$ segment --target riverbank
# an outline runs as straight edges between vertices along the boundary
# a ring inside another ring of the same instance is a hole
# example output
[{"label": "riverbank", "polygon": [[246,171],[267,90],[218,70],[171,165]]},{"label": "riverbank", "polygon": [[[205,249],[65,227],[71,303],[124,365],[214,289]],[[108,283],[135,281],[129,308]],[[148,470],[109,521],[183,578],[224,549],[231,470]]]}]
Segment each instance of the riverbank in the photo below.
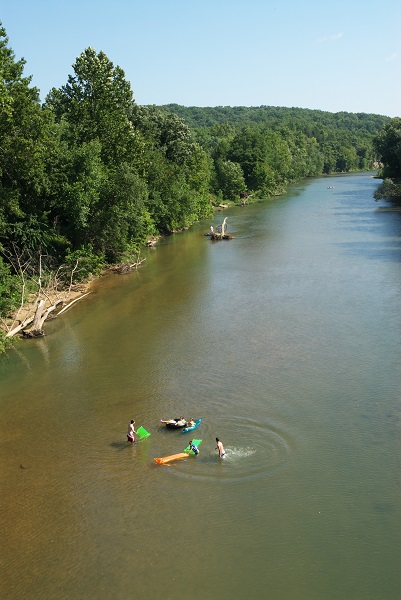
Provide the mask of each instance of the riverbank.
[{"label": "riverbank", "polygon": [[[99,275],[91,275],[88,279],[61,289],[54,287],[42,288],[36,293],[32,293],[24,303],[7,317],[0,320],[0,352],[4,351],[11,339],[18,335],[25,337],[39,337],[44,335],[43,324],[48,320],[55,318],[67,310],[73,305],[91,293],[94,283],[101,280],[104,275],[112,273],[117,274],[125,274],[135,270],[146,259],[140,259],[139,254],[135,263],[108,264]],[[4,339],[9,342],[4,344]]]},{"label": "riverbank", "polygon": [[24,329],[33,323],[40,303],[42,314],[47,313],[45,320],[57,317],[60,314],[90,293],[93,283],[97,278],[94,277],[86,282],[79,283],[64,290],[42,290],[37,294],[33,294],[17,309],[6,318],[2,319],[0,326],[0,330],[6,338],[12,338],[19,334],[24,335]]},{"label": "riverbank", "polygon": [[[43,326],[48,320],[56,318],[76,303],[92,292],[93,284],[101,280],[106,274],[125,274],[136,269],[143,261],[138,254],[136,262],[108,265],[98,276],[92,276],[90,280],[76,284],[63,290],[43,289],[40,293],[32,294],[25,303],[0,321],[0,338],[8,340],[5,346],[0,339],[0,354],[14,337],[37,337],[45,334]],[[238,201],[226,201],[213,206],[214,213],[224,212],[228,208],[264,201],[268,199],[257,198],[252,194]],[[161,236],[149,238],[145,246],[150,247],[156,246]],[[45,316],[40,323],[40,327],[35,327],[36,320],[41,321],[37,314],[39,302],[41,304],[41,314]],[[172,234],[181,232],[176,231]]]}]

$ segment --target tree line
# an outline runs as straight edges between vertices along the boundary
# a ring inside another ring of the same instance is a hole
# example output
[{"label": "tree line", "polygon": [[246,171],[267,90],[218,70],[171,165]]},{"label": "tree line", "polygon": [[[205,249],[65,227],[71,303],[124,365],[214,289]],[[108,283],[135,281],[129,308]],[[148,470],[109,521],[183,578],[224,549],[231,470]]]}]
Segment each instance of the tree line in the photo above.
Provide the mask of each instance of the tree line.
[{"label": "tree line", "polygon": [[279,194],[292,182],[307,177],[333,173],[370,170],[377,166],[377,150],[373,142],[374,138],[391,119],[385,116],[361,113],[332,113],[316,110],[267,106],[255,107],[187,107],[171,104],[160,107],[165,111],[181,117],[193,130],[195,139],[213,159],[212,190],[215,195],[233,200],[242,194],[255,193],[259,196],[269,196]]},{"label": "tree line", "polygon": [[375,193],[375,200],[382,198],[392,200],[399,203],[401,199],[401,118],[396,117],[386,124],[380,132],[374,137],[374,144],[382,166],[378,175],[384,180]]},{"label": "tree line", "polygon": [[374,138],[390,120],[386,116],[342,113],[334,114],[303,109],[227,107],[207,108],[168,106],[140,106],[136,104],[131,87],[122,68],[113,64],[104,53],[89,47],[77,58],[65,85],[51,89],[44,102],[40,102],[38,89],[31,85],[31,77],[24,76],[25,59],[16,60],[4,27],[0,24],[0,317],[6,318],[21,301],[21,297],[35,290],[44,273],[57,273],[57,285],[66,285],[76,278],[97,272],[105,265],[132,259],[148,239],[187,228],[197,221],[213,214],[213,207],[225,200],[236,202],[242,197],[266,197],[282,193],[288,184],[302,178],[327,173],[372,169],[378,152],[373,143]]}]

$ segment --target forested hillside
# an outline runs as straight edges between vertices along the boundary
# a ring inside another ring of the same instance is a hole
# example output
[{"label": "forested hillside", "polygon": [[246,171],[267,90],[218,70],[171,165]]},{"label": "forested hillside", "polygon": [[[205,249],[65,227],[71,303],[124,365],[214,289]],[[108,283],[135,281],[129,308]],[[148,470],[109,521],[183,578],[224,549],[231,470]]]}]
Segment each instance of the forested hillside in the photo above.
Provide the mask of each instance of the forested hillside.
[{"label": "forested hillside", "polygon": [[308,109],[269,106],[251,107],[238,106],[234,107],[228,106],[206,107],[187,107],[176,104],[163,105],[162,108],[179,116],[193,129],[227,123],[244,126],[256,123],[262,123],[274,128],[281,123],[288,122],[298,126],[307,133],[317,136],[322,129],[364,130],[370,133],[376,133],[390,117],[372,114],[360,113],[355,114],[346,112],[332,113],[324,111]]},{"label": "forested hillside", "polygon": [[104,53],[88,48],[77,58],[65,86],[50,91],[44,103],[39,102],[39,92],[24,75],[25,61],[16,59],[4,29],[0,24],[0,314],[5,332],[9,327],[7,317],[32,292],[37,293],[45,280],[58,289],[99,270],[106,264],[133,260],[144,243],[151,238],[187,228],[200,219],[212,215],[214,204],[250,197],[263,198],[282,193],[288,183],[318,174],[373,169],[376,157],[373,139],[390,119],[376,115],[332,114],[318,111],[269,107],[251,108],[242,107],[190,108],[172,105],[162,107],[137,105],[122,68],[113,64]]},{"label": "forested hillside", "polygon": [[259,196],[267,196],[281,193],[288,184],[302,178],[322,174],[374,169],[378,157],[373,143],[373,138],[390,119],[384,116],[367,114],[333,113],[306,109],[264,106],[258,107],[185,107],[172,104],[161,107],[168,113],[172,112],[184,120],[194,131],[194,138],[213,159],[214,167],[212,184],[214,193],[223,198],[234,199],[242,194],[254,193]]}]

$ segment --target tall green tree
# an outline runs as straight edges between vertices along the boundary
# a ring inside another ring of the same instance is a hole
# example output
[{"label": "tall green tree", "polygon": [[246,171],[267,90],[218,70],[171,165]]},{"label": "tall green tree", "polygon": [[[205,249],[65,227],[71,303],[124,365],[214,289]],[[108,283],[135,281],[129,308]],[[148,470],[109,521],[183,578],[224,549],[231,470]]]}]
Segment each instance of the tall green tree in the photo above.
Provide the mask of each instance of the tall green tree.
[{"label": "tall green tree", "polygon": [[244,174],[244,177],[248,190],[256,191],[258,194],[267,196],[282,192],[285,181],[285,171],[288,167],[290,160],[290,153],[284,140],[277,133],[270,131],[262,131],[257,127],[246,126],[232,141],[228,155],[229,160],[239,164]]},{"label": "tall green tree", "polygon": [[78,144],[87,143],[96,139],[101,143],[101,155],[104,163],[114,165],[119,161],[128,161],[140,164],[140,156],[142,149],[142,141],[136,130],[131,126],[130,119],[133,108],[134,99],[130,84],[125,78],[125,73],[119,66],[115,66],[102,51],[98,53],[89,46],[77,59],[73,66],[74,74],[68,76],[68,82],[59,89],[53,88],[46,99],[46,104],[51,107],[58,120],[65,120],[70,126],[70,134],[74,143]]},{"label": "tall green tree", "polygon": [[383,178],[401,178],[401,118],[396,117],[383,127],[382,131],[375,137],[374,143],[379,156],[380,161],[383,163],[382,174]]},{"label": "tall green tree", "polygon": [[218,159],[216,163],[217,179],[216,187],[220,190],[224,199],[231,200],[235,200],[240,197],[241,193],[246,192],[247,187],[246,186],[243,172],[241,166],[237,163],[227,160]]},{"label": "tall green tree", "polygon": [[133,126],[141,132],[146,142],[145,158],[146,164],[145,175],[149,192],[146,204],[149,214],[153,219],[156,228],[159,233],[171,232],[188,227],[201,218],[211,214],[210,189],[211,161],[207,154],[193,138],[191,130],[183,120],[174,114],[168,114],[155,107],[135,107],[132,117]]},{"label": "tall green tree", "polygon": [[62,140],[64,144],[64,159],[68,170],[67,181],[61,185],[60,195],[63,200],[62,229],[68,232],[76,248],[89,243],[96,252],[104,255],[107,260],[112,261],[129,248],[144,241],[147,234],[145,222],[142,218],[148,191],[143,180],[145,169],[145,145],[142,134],[132,125],[131,118],[134,104],[132,91],[122,69],[114,66],[104,53],[88,48],[77,59],[73,66],[74,74],[69,76],[67,84],[58,89],[52,89],[45,103],[53,112],[62,129]]},{"label": "tall green tree", "polygon": [[0,234],[3,245],[14,243],[20,246],[41,246],[42,249],[51,247],[53,236],[52,225],[48,217],[50,209],[51,167],[52,161],[57,152],[57,132],[51,113],[40,106],[38,89],[31,86],[31,77],[24,77],[25,59],[16,60],[13,50],[9,46],[5,29],[0,25],[0,206]]},{"label": "tall green tree", "polygon": [[382,131],[376,136],[374,140],[379,159],[382,163],[382,167],[380,173],[384,180],[375,193],[375,200],[383,198],[400,201],[401,197],[401,118],[395,118],[385,125]]}]

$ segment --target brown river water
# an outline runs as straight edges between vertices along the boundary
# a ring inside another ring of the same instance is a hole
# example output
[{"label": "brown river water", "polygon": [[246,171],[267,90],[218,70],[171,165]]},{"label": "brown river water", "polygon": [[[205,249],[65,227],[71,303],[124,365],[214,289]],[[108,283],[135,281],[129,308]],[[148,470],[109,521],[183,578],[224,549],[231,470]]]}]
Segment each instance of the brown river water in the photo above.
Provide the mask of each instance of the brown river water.
[{"label": "brown river water", "polygon": [[[205,222],[146,251],[146,260],[135,274],[107,277],[96,285],[92,294],[46,326],[46,338],[22,342],[0,359],[0,480],[1,598],[9,600],[76,599],[254,600],[399,600],[401,596],[401,358],[401,212],[390,204],[372,200],[379,181],[365,174],[314,179],[271,201],[217,213],[212,224],[219,225],[225,215],[233,240],[213,242],[203,235],[212,223]],[[162,467],[152,459],[183,451],[192,435],[163,428],[159,420],[180,415],[203,419],[194,437],[203,439],[199,455]],[[151,433],[150,437],[133,445],[126,443],[126,430],[131,417]],[[215,437],[220,437],[228,453],[222,461],[217,456]]]}]

